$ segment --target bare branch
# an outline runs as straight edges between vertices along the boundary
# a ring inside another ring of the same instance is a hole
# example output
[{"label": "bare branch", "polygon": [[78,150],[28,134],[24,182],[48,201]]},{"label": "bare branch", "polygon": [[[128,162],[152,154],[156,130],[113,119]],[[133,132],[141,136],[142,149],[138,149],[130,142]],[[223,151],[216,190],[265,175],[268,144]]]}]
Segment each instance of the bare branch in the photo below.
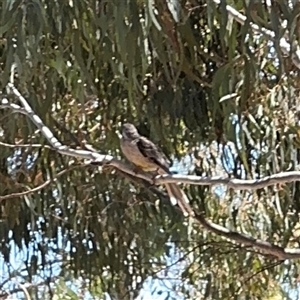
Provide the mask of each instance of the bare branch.
[{"label": "bare branch", "polygon": [[13,193],[7,195],[1,196],[0,194],[0,202],[4,200],[13,198],[20,197],[31,194],[32,193],[37,192],[44,188],[50,184],[57,181],[58,178],[67,173],[79,167],[82,167],[82,165],[76,165],[64,170],[63,170],[56,175],[55,177],[45,181],[44,183],[36,187],[23,192]]},{"label": "bare branch", "polygon": [[27,115],[26,114],[26,110],[18,105],[17,104],[9,103],[8,99],[4,98],[3,98],[0,105],[0,108],[4,109],[6,108],[11,109],[13,113],[19,113]]},{"label": "bare branch", "polygon": [[[0,145],[8,148],[14,148],[12,149],[21,148],[44,148],[52,150],[56,150],[51,147],[47,145],[37,144],[23,144],[19,143],[21,144],[16,143],[18,144],[13,144],[5,143],[0,141]],[[0,107],[1,109],[1,105]]]},{"label": "bare branch", "polygon": [[61,144],[51,131],[34,112],[26,100],[15,87],[12,83],[8,83],[8,87],[11,92],[17,97],[23,106],[23,109],[18,105],[10,103],[5,98],[1,100],[0,108],[9,108],[16,112],[21,113],[27,115],[41,132],[46,139],[48,140],[49,144],[61,154],[80,158],[85,159],[89,159],[93,161],[101,162],[104,164],[109,162],[114,158],[109,155],[104,155],[94,152],[83,150],[76,150]]},{"label": "bare branch", "polygon": [[201,225],[209,231],[229,239],[244,245],[253,247],[259,250],[262,254],[266,256],[271,255],[281,260],[290,259],[300,259],[300,249],[294,249],[281,247],[259,239],[256,239],[250,236],[244,234],[229,230],[227,228],[206,220],[204,216],[199,214],[194,217]]},{"label": "bare branch", "polygon": [[155,184],[176,183],[183,183],[195,185],[203,185],[208,186],[221,185],[225,185],[230,188],[236,190],[255,190],[278,184],[290,183],[291,182],[300,181],[300,171],[292,171],[288,172],[283,172],[261,178],[262,179],[245,180],[232,178],[220,177],[203,177],[191,175],[160,175],[155,178]]}]

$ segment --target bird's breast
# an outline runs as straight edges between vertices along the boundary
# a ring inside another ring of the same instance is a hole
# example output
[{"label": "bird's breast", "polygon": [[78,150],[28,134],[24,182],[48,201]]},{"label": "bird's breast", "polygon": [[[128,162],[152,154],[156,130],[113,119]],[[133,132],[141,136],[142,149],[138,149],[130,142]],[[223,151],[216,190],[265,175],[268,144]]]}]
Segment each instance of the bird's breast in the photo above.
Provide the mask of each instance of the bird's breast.
[{"label": "bird's breast", "polygon": [[140,151],[136,143],[138,141],[127,140],[123,138],[121,140],[121,149],[126,158],[131,162],[145,171],[153,171],[157,170],[158,166],[151,161],[151,160],[144,156],[143,155]]}]

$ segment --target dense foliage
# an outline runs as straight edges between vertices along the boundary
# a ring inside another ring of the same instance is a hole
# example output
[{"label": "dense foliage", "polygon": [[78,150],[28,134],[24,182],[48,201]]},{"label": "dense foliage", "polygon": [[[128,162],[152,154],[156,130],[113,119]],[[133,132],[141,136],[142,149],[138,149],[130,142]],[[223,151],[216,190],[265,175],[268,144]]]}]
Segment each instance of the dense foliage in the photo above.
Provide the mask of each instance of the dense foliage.
[{"label": "dense foliage", "polygon": [[[87,142],[103,153],[120,157],[118,132],[123,121],[129,121],[137,125],[141,133],[158,143],[174,163],[176,171],[206,176],[220,175],[248,179],[260,178],[283,171],[297,170],[300,158],[299,103],[299,73],[290,56],[282,53],[279,39],[285,35],[293,45],[299,41],[299,4],[292,5],[289,1],[251,1],[247,5],[241,0],[230,1],[230,5],[248,17],[244,25],[239,23],[229,13],[224,1],[219,5],[213,1],[191,0],[95,0],[45,1],[1,0],[0,5],[0,86],[5,96],[12,69],[16,68],[13,82],[43,121],[63,144],[80,149]],[[208,232],[191,220],[187,220],[160,195],[142,185],[134,184],[116,172],[82,164],[80,160],[61,155],[47,146],[45,139],[27,117],[7,109],[0,109],[0,233],[3,275],[0,284],[2,292],[21,290],[20,299],[26,298],[18,283],[31,282],[28,292],[33,299],[46,299],[56,295],[60,299],[76,299],[88,291],[96,300],[108,293],[113,299],[132,299],[137,297],[146,279],[157,278],[162,282],[169,282],[171,276],[177,279],[162,289],[166,299],[236,299],[241,296],[246,299],[271,298],[297,286],[298,267],[295,261],[282,262]],[[193,207],[208,219],[227,228],[285,247],[297,248],[299,232],[299,182],[253,191],[234,191],[221,187],[185,186]],[[253,30],[251,22],[274,31],[276,37],[272,40]],[[43,188],[4,200],[1,196],[29,191],[49,181]],[[17,103],[17,99],[9,94],[8,100]],[[176,272],[170,264],[179,266]],[[152,288],[154,294],[162,292]],[[37,289],[36,282],[43,282]]]}]

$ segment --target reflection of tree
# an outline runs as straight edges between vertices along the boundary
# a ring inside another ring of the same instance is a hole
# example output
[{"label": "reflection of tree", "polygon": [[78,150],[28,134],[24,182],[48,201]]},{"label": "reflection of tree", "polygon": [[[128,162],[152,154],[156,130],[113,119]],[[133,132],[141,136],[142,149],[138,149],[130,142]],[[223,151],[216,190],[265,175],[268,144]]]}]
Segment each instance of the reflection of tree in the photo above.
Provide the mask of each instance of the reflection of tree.
[{"label": "reflection of tree", "polygon": [[[199,1],[182,1],[175,16],[167,1],[128,1],[123,3],[98,1],[92,2],[30,3],[17,1],[10,5],[0,4],[4,14],[0,26],[4,34],[0,40],[1,86],[8,93],[2,97],[0,121],[0,152],[1,250],[6,266],[13,262],[12,247],[29,250],[24,261],[26,272],[18,272],[17,279],[26,285],[10,286],[14,290],[22,289],[25,298],[38,298],[43,286],[47,295],[62,294],[62,290],[74,291],[77,278],[80,283],[74,297],[86,291],[101,298],[104,292],[116,299],[136,298],[145,279],[155,275],[167,265],[164,254],[168,252],[167,243],[172,243],[185,259],[180,290],[188,299],[187,285],[199,290],[199,296],[222,300],[246,293],[252,299],[272,296],[269,285],[279,294],[281,283],[292,283],[298,271],[294,261],[283,264],[281,260],[299,257],[298,175],[298,88],[297,15],[288,4],[281,3],[271,7],[265,2],[238,8],[248,19],[242,18],[231,7]],[[169,157],[177,161],[191,156],[194,177],[181,174],[154,178],[147,174],[137,173],[119,157],[119,143],[117,131],[124,121],[135,122],[141,133],[158,142]],[[172,208],[160,184],[173,181],[186,183],[185,189],[197,214],[195,219],[184,219],[179,210]],[[11,281],[3,278],[2,290],[12,283],[16,275],[7,269]],[[55,257],[63,260],[56,273],[50,268]],[[221,191],[208,187],[222,184]],[[279,27],[288,19],[286,30]],[[68,288],[63,286],[64,281],[72,283]]]}]

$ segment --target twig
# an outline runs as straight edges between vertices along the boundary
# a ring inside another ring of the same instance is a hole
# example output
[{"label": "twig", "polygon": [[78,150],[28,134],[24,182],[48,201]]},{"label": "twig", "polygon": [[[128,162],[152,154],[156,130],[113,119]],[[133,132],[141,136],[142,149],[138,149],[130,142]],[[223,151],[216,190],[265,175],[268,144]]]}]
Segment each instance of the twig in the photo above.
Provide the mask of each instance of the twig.
[{"label": "twig", "polygon": [[20,197],[39,191],[47,186],[52,183],[56,181],[57,181],[58,178],[67,173],[79,167],[81,167],[84,165],[77,165],[69,168],[61,171],[62,172],[57,173],[55,177],[45,181],[44,183],[36,187],[29,190],[23,192],[13,193],[7,195],[1,196],[0,194],[0,202],[8,199]]},{"label": "twig", "polygon": [[5,143],[0,141],[0,145],[8,148],[15,148],[13,149],[18,148],[44,148],[52,150],[57,150],[53,148],[48,145],[36,144],[13,144]]}]

